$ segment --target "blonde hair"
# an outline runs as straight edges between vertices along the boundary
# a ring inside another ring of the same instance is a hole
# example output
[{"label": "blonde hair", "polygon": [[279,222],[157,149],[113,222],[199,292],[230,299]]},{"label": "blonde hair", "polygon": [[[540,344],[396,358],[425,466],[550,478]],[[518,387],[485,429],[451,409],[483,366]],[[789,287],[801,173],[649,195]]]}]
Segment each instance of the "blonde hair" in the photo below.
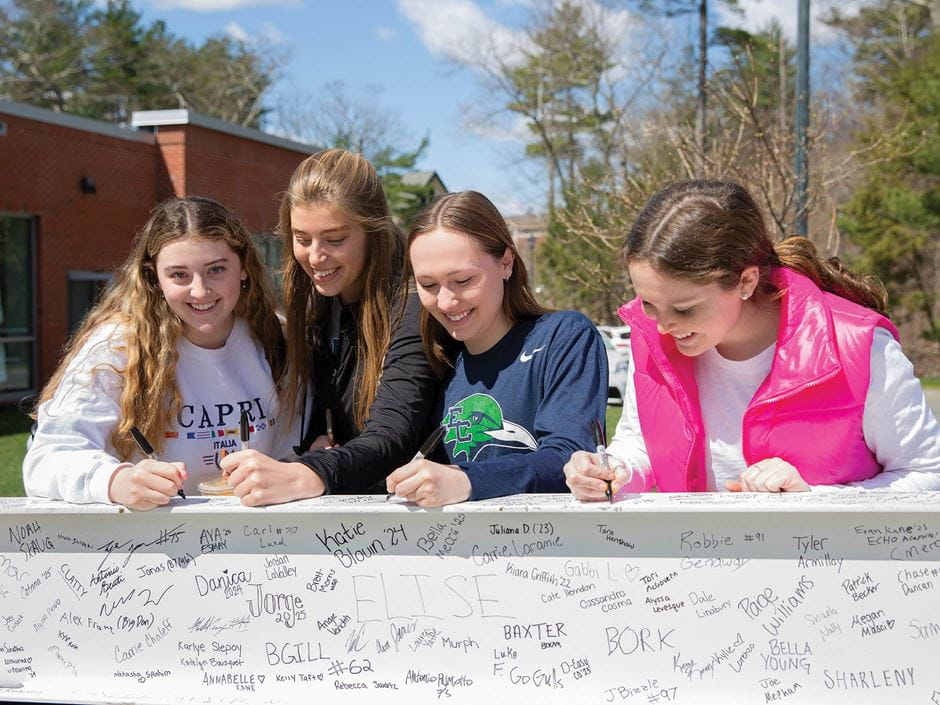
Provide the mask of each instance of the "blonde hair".
[{"label": "blonde hair", "polygon": [[[164,444],[164,431],[178,414],[182,403],[176,383],[177,341],[183,330],[183,323],[169,308],[158,281],[155,265],[158,254],[166,244],[182,238],[198,238],[224,241],[236,253],[247,276],[233,314],[245,318],[253,336],[261,343],[279,391],[285,368],[282,332],[275,311],[275,300],[269,276],[248,233],[238,218],[221,204],[209,198],[192,197],[167,199],[156,207],[142,230],[136,235],[128,258],[117,270],[113,281],[97,304],[90,310],[69,342],[62,360],[38,399],[37,407],[54,395],[69,364],[94,332],[102,326],[113,323],[119,325],[123,333],[127,361],[123,370],[113,370],[124,379],[119,402],[120,418],[109,438],[119,458],[126,461],[133,457],[136,447],[129,433],[130,426],[137,426],[159,452]],[[285,407],[283,414],[292,415],[294,407]]]},{"label": "blonde hair", "polygon": [[[519,255],[506,221],[492,202],[484,195],[474,190],[445,195],[433,202],[417,215],[410,228],[407,243],[409,249],[416,238],[433,230],[444,229],[463,234],[471,238],[485,252],[499,260],[508,247],[513,256],[512,273],[503,289],[502,310],[511,324],[525,318],[534,318],[546,312],[530,290],[524,261]],[[425,308],[421,309],[421,330],[424,349],[433,371],[441,378],[453,364],[450,353],[454,346],[445,329]]]},{"label": "blonde hair", "polygon": [[882,313],[887,311],[887,293],[882,283],[874,276],[863,276],[845,269],[838,258],[821,259],[811,241],[804,237],[794,236],[774,244],[768,235],[760,209],[745,188],[735,182],[711,180],[691,180],[672,183],[650,199],[639,214],[620,252],[624,261],[646,261],[657,271],[669,276],[706,284],[714,281],[727,290],[737,286],[742,271],[748,266],[758,266],[761,278],[754,294],[757,301],[780,296],[769,275],[773,267],[787,267],[808,277],[821,289]]},{"label": "blonde hair", "polygon": [[284,240],[284,260],[283,277],[286,317],[287,358],[291,381],[287,386],[287,396],[294,408],[299,390],[306,388],[309,381],[309,364],[313,351],[324,344],[317,334],[318,325],[327,320],[329,299],[318,294],[311,280],[293,255],[291,213],[292,208],[316,204],[326,204],[342,213],[365,231],[367,250],[364,271],[358,334],[359,372],[355,398],[354,415],[357,427],[362,428],[377,393],[385,355],[391,338],[393,307],[403,292],[402,266],[403,252],[403,236],[391,215],[381,182],[372,164],[361,156],[342,149],[331,149],[308,156],[295,170],[280,203],[278,231]]}]

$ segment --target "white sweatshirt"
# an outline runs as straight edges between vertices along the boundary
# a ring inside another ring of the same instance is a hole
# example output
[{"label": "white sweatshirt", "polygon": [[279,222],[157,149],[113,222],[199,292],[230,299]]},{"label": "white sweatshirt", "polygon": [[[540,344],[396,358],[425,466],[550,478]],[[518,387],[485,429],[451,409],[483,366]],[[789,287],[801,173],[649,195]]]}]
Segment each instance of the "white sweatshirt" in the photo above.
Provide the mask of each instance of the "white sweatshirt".
[{"label": "white sweatshirt", "polygon": [[[860,487],[912,491],[940,489],[940,426],[929,407],[922,388],[899,344],[888,331],[876,327],[871,350],[870,379],[863,415],[863,434],[866,442],[884,471],[869,479],[844,485],[814,486],[814,490]],[[706,451],[707,486],[709,490],[725,491],[725,481],[738,479],[746,467],[742,449],[742,422],[744,411],[772,367],[774,345],[745,361],[726,360],[714,348],[695,359],[695,371],[707,440]],[[621,420],[608,450],[609,454],[640,467],[649,467],[650,461],[640,429],[631,356]]]},{"label": "white sweatshirt", "polygon": [[[164,444],[158,459],[170,462],[183,461],[188,474],[183,491],[197,495],[198,482],[220,476],[216,463],[220,449],[232,452],[240,449],[239,422],[242,407],[248,411],[251,421],[251,447],[275,458],[285,457],[298,440],[300,420],[297,416],[290,425],[282,422],[270,368],[261,345],[251,336],[247,322],[238,318],[223,348],[202,349],[181,336],[176,346],[179,354],[175,377],[183,404],[179,417],[164,431]],[[36,433],[23,463],[23,480],[28,495],[81,503],[97,502],[110,503],[107,490],[114,471],[123,464],[108,439],[119,418],[119,403],[126,357],[121,328],[111,323],[94,332],[69,365],[54,396],[39,407]],[[142,453],[136,453],[131,462],[142,460]]]}]

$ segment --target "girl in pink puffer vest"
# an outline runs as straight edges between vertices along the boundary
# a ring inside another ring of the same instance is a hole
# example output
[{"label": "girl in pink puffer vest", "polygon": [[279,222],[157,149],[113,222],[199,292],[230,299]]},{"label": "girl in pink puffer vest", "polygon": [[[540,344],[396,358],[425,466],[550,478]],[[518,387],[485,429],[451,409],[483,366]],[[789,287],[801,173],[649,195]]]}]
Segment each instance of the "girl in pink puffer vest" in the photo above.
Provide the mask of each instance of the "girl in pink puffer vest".
[{"label": "girl in pink puffer vest", "polygon": [[821,261],[807,238],[790,238],[773,246],[758,207],[744,188],[728,181],[687,181],[673,184],[652,198],[640,214],[621,251],[638,297],[619,309],[620,317],[631,326],[631,377],[615,439],[608,449],[612,470],[602,470],[594,453],[576,452],[564,468],[569,488],[581,499],[604,499],[608,480],[614,491],[636,492],[655,486],[664,491],[802,491],[831,486],[890,487],[897,489],[940,489],[940,427],[927,405],[921,386],[899,345],[895,326],[884,316],[887,295],[879,281],[844,271],[837,260]]}]

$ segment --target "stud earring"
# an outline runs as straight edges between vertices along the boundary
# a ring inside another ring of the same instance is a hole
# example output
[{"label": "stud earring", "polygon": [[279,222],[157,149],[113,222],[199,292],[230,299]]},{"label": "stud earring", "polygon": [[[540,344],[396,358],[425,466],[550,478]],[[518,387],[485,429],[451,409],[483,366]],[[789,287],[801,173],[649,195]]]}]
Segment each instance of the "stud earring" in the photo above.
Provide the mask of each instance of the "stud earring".
[{"label": "stud earring", "polygon": [[747,300],[749,297],[749,293],[745,292],[742,292],[741,296],[742,300]]},{"label": "stud earring", "polygon": [[248,288],[248,282],[247,278],[241,281],[241,289],[243,290],[247,290]]}]

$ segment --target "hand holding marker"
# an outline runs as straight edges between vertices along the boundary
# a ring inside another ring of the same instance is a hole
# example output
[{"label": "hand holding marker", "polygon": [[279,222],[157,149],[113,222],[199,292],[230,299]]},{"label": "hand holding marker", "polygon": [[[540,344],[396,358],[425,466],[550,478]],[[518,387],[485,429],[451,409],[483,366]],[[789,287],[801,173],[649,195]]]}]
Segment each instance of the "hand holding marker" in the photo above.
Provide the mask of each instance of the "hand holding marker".
[{"label": "hand holding marker", "polygon": [[[130,432],[135,442],[145,456],[153,460],[158,460],[151,445],[136,426],[131,426]],[[183,499],[187,499],[182,487],[178,490],[177,495]]]},{"label": "hand holding marker", "polygon": [[[411,462],[423,459],[431,452],[440,440],[444,432],[444,427],[439,425],[426,440],[412,459]],[[386,501],[390,500],[395,495],[394,491],[387,494]]]},{"label": "hand holding marker", "polygon": [[[239,424],[240,450],[245,450],[250,448],[249,442],[250,440],[250,423],[248,413],[242,409]],[[220,460],[230,453],[224,449],[221,449],[218,454],[218,459],[215,464],[218,466]],[[228,473],[220,469],[223,479],[228,477]]]},{"label": "hand holding marker", "polygon": [[[592,420],[592,428],[594,440],[599,463],[602,469],[606,472],[610,470],[608,457],[606,451],[606,441],[603,427],[597,419]],[[613,495],[611,481],[607,479],[606,486],[605,495],[610,503],[613,504]]]},{"label": "hand holding marker", "polygon": [[[248,414],[245,410],[242,410],[240,415],[239,426],[240,450],[246,450],[250,448],[250,422]],[[219,451],[219,461],[229,453],[224,449]],[[223,471],[222,474],[226,480],[230,473]]]},{"label": "hand holding marker", "polygon": [[[230,496],[234,494],[232,486],[228,482],[229,473],[221,469],[219,462],[229,453],[224,449],[219,449],[217,456],[216,465],[219,469],[221,474],[219,478],[204,481],[199,483],[199,489],[202,494],[213,496]],[[249,448],[250,434],[250,423],[248,413],[243,410],[240,417],[239,426],[240,450],[245,450]]]}]

